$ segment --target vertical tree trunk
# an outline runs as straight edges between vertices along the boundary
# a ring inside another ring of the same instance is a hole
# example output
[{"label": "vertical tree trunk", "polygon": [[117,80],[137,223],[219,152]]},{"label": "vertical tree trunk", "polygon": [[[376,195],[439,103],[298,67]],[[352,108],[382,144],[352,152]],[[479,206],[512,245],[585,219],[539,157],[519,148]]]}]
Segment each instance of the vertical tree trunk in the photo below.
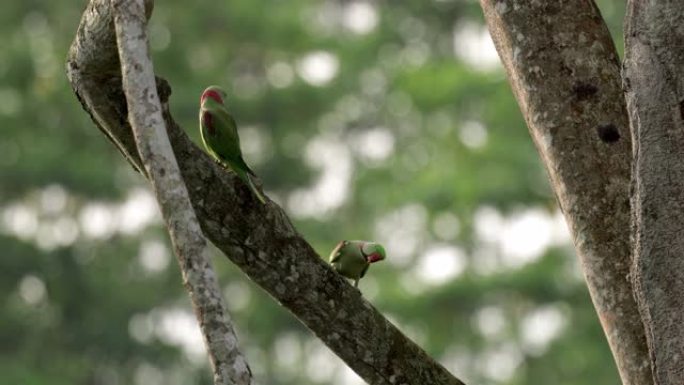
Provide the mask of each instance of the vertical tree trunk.
[{"label": "vertical tree trunk", "polygon": [[684,20],[684,4],[681,0],[669,1],[631,1],[628,5],[625,27],[625,39],[626,51],[624,80],[634,146],[634,172],[633,218],[634,262],[632,276],[636,295],[646,330],[655,384],[684,385],[684,142]]},{"label": "vertical tree trunk", "polygon": [[251,371],[245,358],[239,349],[237,337],[210,260],[206,242],[202,233],[168,137],[148,49],[144,0],[111,0],[117,43],[121,66],[123,88],[127,99],[128,117],[140,155],[157,197],[177,256],[185,287],[189,293],[206,345],[213,371],[215,385],[249,385],[251,381]]},{"label": "vertical tree trunk", "polygon": [[481,0],[487,23],[532,137],[548,172],[551,183],[570,229],[594,305],[614,356],[623,384],[643,385],[652,383],[645,335],[628,277],[631,263],[629,194],[631,149],[627,115],[620,82],[620,65],[611,37],[595,4],[590,0],[546,1],[513,1]]}]

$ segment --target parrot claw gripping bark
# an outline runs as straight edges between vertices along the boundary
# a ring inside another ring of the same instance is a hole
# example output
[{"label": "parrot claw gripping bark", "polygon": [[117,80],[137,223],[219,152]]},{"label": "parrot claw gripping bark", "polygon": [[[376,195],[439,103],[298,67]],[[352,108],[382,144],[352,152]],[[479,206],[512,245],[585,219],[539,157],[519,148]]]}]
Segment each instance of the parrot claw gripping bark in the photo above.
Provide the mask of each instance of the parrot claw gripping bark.
[{"label": "parrot claw gripping bark", "polygon": [[254,184],[252,177],[256,176],[252,170],[246,164],[242,156],[237,128],[235,121],[224,104],[224,100],[228,94],[218,86],[210,86],[204,90],[201,96],[199,118],[201,139],[208,153],[220,164],[233,170],[242,181],[246,184],[261,203],[265,203],[265,199]]},{"label": "parrot claw gripping bark", "polygon": [[354,287],[358,287],[358,282],[365,274],[371,264],[385,259],[386,255],[383,246],[375,242],[363,241],[351,241],[343,240],[331,251],[329,262],[335,271],[347,278],[354,280]]}]

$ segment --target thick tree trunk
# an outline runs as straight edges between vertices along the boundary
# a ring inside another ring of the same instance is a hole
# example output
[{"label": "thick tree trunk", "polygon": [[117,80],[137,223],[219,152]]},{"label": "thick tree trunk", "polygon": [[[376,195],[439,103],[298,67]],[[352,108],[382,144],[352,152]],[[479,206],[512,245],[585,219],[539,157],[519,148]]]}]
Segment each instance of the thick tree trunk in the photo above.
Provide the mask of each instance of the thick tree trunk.
[{"label": "thick tree trunk", "polygon": [[[283,211],[273,202],[262,204],[255,200],[249,189],[233,174],[219,166],[192,142],[172,118],[168,110],[169,87],[164,80],[158,80],[158,90],[168,134],[194,209],[205,235],[233,262],[246,274],[296,316],[357,373],[370,384],[436,384],[459,385],[463,384],[390,323],[343,278],[332,270],[297,232]],[[76,95],[94,120],[135,168],[144,171],[128,121],[126,102],[121,85],[121,69],[117,55],[110,0],[92,0],[85,11],[67,61],[67,73]]]},{"label": "thick tree trunk", "polygon": [[639,306],[646,330],[655,384],[661,385],[684,385],[684,236],[684,118],[684,4],[681,0],[671,1],[631,1],[628,5],[625,35],[626,54],[624,80],[634,144],[634,179],[633,216],[634,262],[632,276]]},{"label": "thick tree trunk", "polygon": [[631,263],[629,190],[630,182],[631,144],[626,110],[620,82],[620,65],[611,37],[595,4],[590,0],[546,1],[517,1],[481,0],[487,23],[532,137],[548,172],[553,188],[570,229],[594,305],[614,356],[623,384],[643,385],[652,384],[645,333],[628,277]]}]

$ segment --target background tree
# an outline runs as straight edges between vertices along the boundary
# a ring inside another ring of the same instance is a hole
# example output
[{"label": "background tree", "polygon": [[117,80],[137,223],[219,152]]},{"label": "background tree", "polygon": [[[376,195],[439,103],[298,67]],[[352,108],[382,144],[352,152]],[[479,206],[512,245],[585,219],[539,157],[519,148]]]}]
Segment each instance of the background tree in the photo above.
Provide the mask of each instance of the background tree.
[{"label": "background tree", "polygon": [[[150,26],[157,73],[167,77],[175,89],[170,110],[196,140],[197,97],[205,85],[219,82],[233,89],[231,104],[242,126],[246,152],[271,195],[280,199],[298,228],[323,256],[341,238],[373,237],[387,244],[390,263],[360,283],[365,296],[429,352],[469,383],[617,383],[617,376],[581,278],[536,156],[494,56],[487,60],[468,46],[484,36],[478,7],[454,2],[393,5],[323,2],[268,3],[269,13],[244,0],[221,5],[199,1],[190,13],[182,2],[158,5]],[[96,130],[69,93],[60,64],[81,10],[54,2],[36,5],[12,4],[4,14],[8,49],[0,70],[5,81],[2,125],[13,132],[2,141],[3,247],[13,258],[3,258],[4,309],[2,313],[3,369],[13,378],[38,382],[208,382],[201,344],[192,340],[194,324],[169,255],[152,200],[140,180]],[[226,292],[232,299],[239,332],[257,380],[264,383],[350,382],[354,377],[298,323],[221,259]],[[605,2],[603,13],[618,26],[621,12]],[[334,154],[334,163],[321,154]]]},{"label": "background tree", "polygon": [[679,358],[682,348],[681,284],[684,280],[680,267],[682,215],[682,168],[680,158],[684,116],[681,68],[684,63],[684,36],[678,28],[684,18],[684,6],[675,2],[629,2],[625,21],[626,53],[622,71],[611,39],[595,4],[590,1],[514,4],[482,0],[481,4],[517,99],[548,172],[560,204],[571,230],[593,300],[624,384],[676,384],[682,382],[683,368]]},{"label": "background tree", "polygon": [[629,124],[623,95],[619,60],[610,35],[597,8],[592,1],[573,1],[549,4],[530,3],[513,6],[505,2],[481,1],[482,7],[515,94],[538,150],[544,162],[561,208],[569,225],[593,301],[617,363],[624,384],[649,384],[652,378],[644,329],[629,279],[631,261],[629,193],[632,143],[628,134]]}]

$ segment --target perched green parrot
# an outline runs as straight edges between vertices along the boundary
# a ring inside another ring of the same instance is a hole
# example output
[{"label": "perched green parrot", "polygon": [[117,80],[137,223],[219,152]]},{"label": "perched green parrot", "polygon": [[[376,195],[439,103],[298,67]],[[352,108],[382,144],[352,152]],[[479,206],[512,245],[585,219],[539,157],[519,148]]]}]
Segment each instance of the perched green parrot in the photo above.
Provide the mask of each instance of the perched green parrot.
[{"label": "perched green parrot", "polygon": [[217,86],[210,86],[203,91],[200,102],[201,106],[199,116],[201,139],[209,154],[222,164],[231,168],[241,180],[245,182],[260,201],[265,204],[265,199],[255,186],[251,177],[256,174],[249,168],[242,157],[239,138],[236,123],[223,103],[227,95],[225,91]]},{"label": "perched green parrot", "polygon": [[347,278],[354,280],[354,286],[358,288],[358,282],[365,274],[371,264],[385,259],[386,256],[384,248],[379,243],[364,241],[351,241],[343,240],[337,244],[331,253],[329,261],[335,271]]}]

